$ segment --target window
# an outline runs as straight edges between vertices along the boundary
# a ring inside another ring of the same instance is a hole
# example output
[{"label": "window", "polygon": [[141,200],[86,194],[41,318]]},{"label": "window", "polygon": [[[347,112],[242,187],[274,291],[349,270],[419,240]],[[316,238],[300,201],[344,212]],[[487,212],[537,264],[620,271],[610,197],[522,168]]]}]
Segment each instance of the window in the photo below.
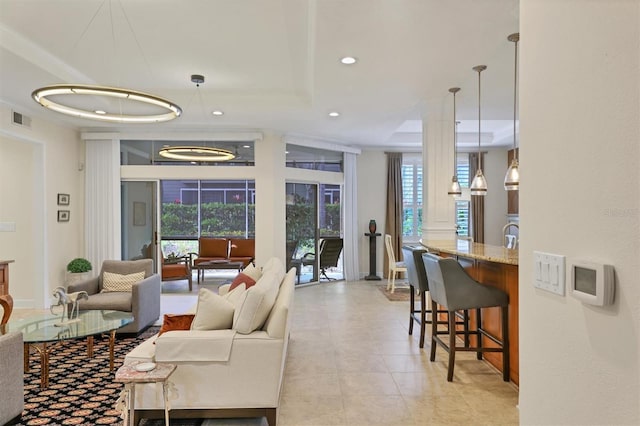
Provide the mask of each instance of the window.
[{"label": "window", "polygon": [[459,153],[457,156],[457,164],[456,171],[459,183],[462,188],[469,188],[470,183],[469,174],[469,153]]},{"label": "window", "polygon": [[403,222],[402,226],[403,232],[403,237],[409,239],[416,239],[421,236],[422,222],[422,191],[423,175],[422,160],[420,154],[414,155],[408,154],[403,156],[402,175],[403,207]]},{"label": "window", "polygon": [[343,152],[329,150],[302,146],[289,143],[286,146],[286,167],[292,168],[296,168],[334,172],[343,172]]},{"label": "window", "polygon": [[469,153],[459,153],[457,157],[457,163],[456,172],[463,194],[461,199],[456,200],[455,209],[455,221],[458,235],[467,237],[471,235],[469,229],[470,227],[469,219],[470,213],[470,194],[468,189],[470,184],[469,169]]},{"label": "window", "polygon": [[[120,161],[121,165],[149,165],[160,166],[164,165],[183,166],[254,166],[254,141],[194,141],[152,140],[120,140]],[[159,151],[163,148],[169,146],[180,146],[217,148],[226,150],[230,152],[236,157],[231,160],[214,162],[210,161],[192,161],[171,159],[160,156]]]},{"label": "window", "polygon": [[470,236],[469,229],[469,201],[456,201],[456,217],[457,235],[466,237]]},{"label": "window", "polygon": [[253,238],[255,231],[255,182],[242,180],[232,181],[165,180],[161,181],[161,234],[164,239],[196,239],[201,236]]}]

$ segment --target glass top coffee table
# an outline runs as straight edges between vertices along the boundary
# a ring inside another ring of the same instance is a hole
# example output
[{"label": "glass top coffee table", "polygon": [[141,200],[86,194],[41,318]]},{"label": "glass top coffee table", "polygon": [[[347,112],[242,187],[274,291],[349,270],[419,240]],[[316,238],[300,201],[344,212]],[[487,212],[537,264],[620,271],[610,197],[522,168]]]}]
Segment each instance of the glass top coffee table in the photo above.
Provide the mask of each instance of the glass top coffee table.
[{"label": "glass top coffee table", "polygon": [[93,336],[109,332],[109,342],[110,370],[113,371],[114,365],[114,346],[116,330],[132,322],[134,318],[130,312],[125,312],[106,310],[89,310],[80,312],[78,318],[67,323],[63,323],[61,315],[56,315],[49,313],[35,314],[25,318],[9,322],[3,326],[2,332],[20,331],[23,335],[24,345],[24,371],[29,372],[29,353],[31,345],[39,353],[41,365],[41,389],[49,386],[49,355],[54,346],[63,341],[87,338],[87,353],[88,357],[93,357]]}]

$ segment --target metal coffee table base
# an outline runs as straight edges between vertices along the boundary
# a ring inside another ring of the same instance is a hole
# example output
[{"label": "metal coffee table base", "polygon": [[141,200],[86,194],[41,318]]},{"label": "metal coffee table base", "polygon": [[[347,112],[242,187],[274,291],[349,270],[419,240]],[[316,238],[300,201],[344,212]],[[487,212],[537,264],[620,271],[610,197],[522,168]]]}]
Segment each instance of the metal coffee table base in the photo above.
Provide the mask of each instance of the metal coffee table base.
[{"label": "metal coffee table base", "polygon": [[[40,388],[45,390],[49,385],[49,356],[55,346],[60,344],[64,341],[55,341],[53,342],[31,343],[24,343],[24,371],[29,373],[30,365],[29,359],[30,355],[30,347],[33,347],[38,354],[40,359],[41,371],[41,381]],[[114,330],[109,333],[109,363],[110,371],[113,371],[114,367],[114,353],[115,337],[116,331]],[[94,337],[90,335],[87,339],[87,358],[93,358],[93,351]]]},{"label": "metal coffee table base", "polygon": [[207,262],[202,262],[193,266],[197,270],[198,276],[197,282],[199,283],[204,280],[204,271],[209,269],[212,270],[236,270],[241,271],[243,266],[243,262],[217,261],[209,261]]}]

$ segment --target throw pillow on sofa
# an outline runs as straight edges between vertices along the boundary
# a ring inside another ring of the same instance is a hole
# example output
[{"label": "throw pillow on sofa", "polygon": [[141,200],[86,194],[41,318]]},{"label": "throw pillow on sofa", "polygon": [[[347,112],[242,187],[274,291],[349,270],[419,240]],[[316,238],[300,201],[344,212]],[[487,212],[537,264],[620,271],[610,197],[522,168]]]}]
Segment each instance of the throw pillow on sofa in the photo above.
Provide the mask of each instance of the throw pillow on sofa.
[{"label": "throw pillow on sofa", "polygon": [[[198,295],[198,302],[195,316],[191,325],[191,330],[212,330],[229,329],[232,327],[235,308],[232,302],[221,296],[207,289],[201,288]],[[244,290],[241,285],[238,289]]]},{"label": "throw pillow on sofa", "polygon": [[125,275],[103,271],[103,287],[101,292],[131,292],[133,285],[143,280],[145,276],[145,272],[143,271]]},{"label": "throw pillow on sofa", "polygon": [[233,323],[233,328],[239,333],[244,334],[248,334],[262,327],[272,309],[278,294],[280,282],[277,278],[277,273],[271,272],[264,272],[262,276],[255,285],[244,292],[244,299],[241,305],[236,308]]},{"label": "throw pillow on sofa", "polygon": [[164,333],[168,331],[185,330],[190,330],[195,314],[165,314],[163,318],[163,323],[161,328],[158,333],[158,337]]},{"label": "throw pillow on sofa", "polygon": [[247,289],[253,286],[260,278],[263,273],[250,262],[249,265],[241,272],[235,278],[232,282],[229,288],[229,291],[233,290],[241,284],[244,283]]}]

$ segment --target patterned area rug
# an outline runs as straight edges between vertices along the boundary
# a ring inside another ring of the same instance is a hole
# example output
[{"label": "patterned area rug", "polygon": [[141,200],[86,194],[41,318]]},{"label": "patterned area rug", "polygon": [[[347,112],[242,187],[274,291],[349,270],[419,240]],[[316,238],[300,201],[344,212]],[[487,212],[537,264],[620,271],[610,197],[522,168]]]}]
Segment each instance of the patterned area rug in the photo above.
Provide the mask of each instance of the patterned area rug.
[{"label": "patterned area rug", "polygon": [[49,364],[49,388],[40,389],[40,362],[36,351],[31,348],[30,369],[25,375],[25,408],[20,425],[89,425],[122,424],[120,413],[114,407],[123,387],[122,383],[113,383],[115,372],[121,365],[125,355],[145,339],[158,332],[158,327],[151,327],[137,337],[116,337],[114,357],[114,371],[109,371],[109,350],[107,337],[95,338],[93,358],[87,358],[86,340],[63,342],[52,349]]},{"label": "patterned area rug", "polygon": [[386,284],[376,286],[382,292],[389,301],[410,301],[410,289],[408,285],[402,284],[404,285],[398,285],[396,282],[394,293],[392,293],[386,289]]}]

